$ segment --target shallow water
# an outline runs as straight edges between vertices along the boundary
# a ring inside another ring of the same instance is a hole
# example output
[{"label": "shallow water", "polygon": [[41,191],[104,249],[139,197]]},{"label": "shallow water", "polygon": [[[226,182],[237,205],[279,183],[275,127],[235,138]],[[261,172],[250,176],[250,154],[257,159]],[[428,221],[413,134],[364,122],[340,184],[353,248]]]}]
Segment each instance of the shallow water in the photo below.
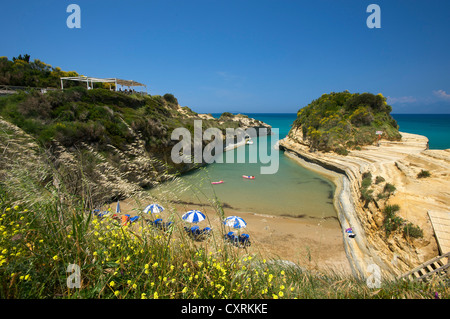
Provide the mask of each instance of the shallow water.
[{"label": "shallow water", "polygon": [[[204,168],[186,174],[174,182],[165,183],[150,192],[158,197],[164,194],[169,198],[176,198],[181,201],[199,203],[215,197],[225,206],[241,211],[272,215],[284,215],[298,217],[326,217],[337,216],[333,204],[334,184],[322,176],[306,169],[273,147],[277,140],[272,136],[267,144],[266,155],[271,153],[279,160],[278,171],[273,174],[261,174],[260,170],[261,166],[268,166],[268,164],[254,163],[249,163],[252,154],[259,160],[260,139],[265,139],[266,137],[259,138],[253,138],[254,144],[242,146],[245,150],[245,163],[237,163],[237,155],[238,149],[235,150],[235,163],[213,163]],[[293,114],[283,115],[258,116],[257,118],[280,129],[280,138],[285,137],[288,132],[293,121]],[[245,179],[242,175],[255,175],[255,180]],[[210,182],[224,180],[223,184],[214,185]]]},{"label": "shallow water", "polygon": [[[269,147],[279,159],[279,169],[275,174],[267,175],[260,174],[261,164],[248,163],[249,154],[258,154],[258,138],[253,138],[254,144],[250,145],[244,145],[247,163],[213,163],[204,168],[186,174],[176,181],[166,183],[151,191],[154,195],[177,199],[184,202],[205,203],[215,197],[226,207],[231,207],[237,210],[262,214],[277,215],[287,215],[297,217],[327,217],[336,216],[336,212],[332,203],[335,189],[334,184],[322,176],[304,168],[272,147],[276,140],[271,140]],[[430,139],[430,148],[450,148],[450,115],[397,115],[393,115],[400,127],[400,131],[424,135]],[[260,114],[246,114],[269,124],[274,128],[279,128],[279,139],[284,138],[288,133],[293,122],[296,118],[296,114]],[[244,179],[241,175],[255,175],[255,180]],[[224,184],[211,185],[211,181],[223,180]],[[221,114],[212,114],[218,118]]]}]

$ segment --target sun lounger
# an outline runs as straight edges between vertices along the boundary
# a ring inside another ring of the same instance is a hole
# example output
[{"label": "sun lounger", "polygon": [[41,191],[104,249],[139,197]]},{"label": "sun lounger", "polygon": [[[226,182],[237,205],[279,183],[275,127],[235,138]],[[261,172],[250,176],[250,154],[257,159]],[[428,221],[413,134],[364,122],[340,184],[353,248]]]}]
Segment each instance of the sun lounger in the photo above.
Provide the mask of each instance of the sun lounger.
[{"label": "sun lounger", "polygon": [[136,216],[132,217],[129,219],[130,223],[132,223],[136,222],[139,218],[139,216]]},{"label": "sun lounger", "polygon": [[196,226],[192,226],[190,230],[192,235],[194,238],[198,237],[201,233],[199,226],[195,225]]},{"label": "sun lounger", "polygon": [[239,235],[233,234],[235,233],[231,231],[224,235],[224,240],[229,242],[239,247],[247,247],[251,245],[250,238],[251,237],[247,234],[245,234],[245,233],[238,236]]},{"label": "sun lounger", "polygon": [[104,217],[110,213],[111,212],[107,211],[100,212],[100,210],[96,209],[92,211],[92,214],[97,217],[99,218],[103,218]]},{"label": "sun lounger", "polygon": [[93,215],[98,216],[100,214],[100,210],[98,209],[94,209],[92,212]]},{"label": "sun lounger", "polygon": [[168,230],[171,225],[173,225],[173,222],[162,222],[164,221],[160,218],[154,221],[150,220],[147,220],[147,222],[148,224],[157,228],[165,231]]},{"label": "sun lounger", "polygon": [[160,223],[161,225],[162,223],[163,222],[161,218],[159,218],[153,221],[153,225],[157,227],[160,227]]},{"label": "sun lounger", "polygon": [[206,236],[210,235],[212,230],[210,227],[206,227],[202,229],[202,234]]},{"label": "sun lounger", "polygon": [[197,225],[193,225],[195,226],[189,227],[185,226],[184,228],[188,235],[195,240],[199,240],[198,241],[206,239],[211,233],[212,229],[210,227],[206,227],[202,229]]},{"label": "sun lounger", "polygon": [[250,238],[250,236],[249,235],[244,233],[239,236],[239,243],[245,247],[247,247],[251,245]]},{"label": "sun lounger", "polygon": [[234,244],[238,244],[239,240],[239,237],[234,234],[235,233],[231,231],[227,233],[224,237],[225,241],[229,241],[229,242]]}]

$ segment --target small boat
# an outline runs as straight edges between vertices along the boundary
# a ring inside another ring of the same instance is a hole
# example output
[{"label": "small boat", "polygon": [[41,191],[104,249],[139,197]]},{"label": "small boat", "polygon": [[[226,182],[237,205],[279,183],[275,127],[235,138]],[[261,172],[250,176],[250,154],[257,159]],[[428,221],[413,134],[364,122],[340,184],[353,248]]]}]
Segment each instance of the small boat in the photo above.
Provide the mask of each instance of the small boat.
[{"label": "small boat", "polygon": [[211,184],[221,184],[225,182],[222,180],[215,182],[211,182]]},{"label": "small boat", "polygon": [[241,177],[245,178],[250,179],[255,179],[255,176],[253,176],[244,175]]}]

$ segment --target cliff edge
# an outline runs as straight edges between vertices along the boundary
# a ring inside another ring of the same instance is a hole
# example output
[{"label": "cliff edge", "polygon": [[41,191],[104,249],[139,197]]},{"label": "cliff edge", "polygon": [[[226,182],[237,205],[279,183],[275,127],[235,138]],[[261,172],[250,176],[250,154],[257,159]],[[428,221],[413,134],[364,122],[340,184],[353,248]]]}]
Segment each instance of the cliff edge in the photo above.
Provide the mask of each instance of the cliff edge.
[{"label": "cliff edge", "polygon": [[[342,228],[347,256],[353,269],[354,274],[367,279],[374,271],[374,264],[379,267],[383,276],[397,276],[439,254],[438,247],[427,211],[447,211],[450,206],[450,181],[448,177],[450,165],[450,150],[428,150],[428,138],[423,136],[400,132],[402,138],[398,141],[381,140],[375,145],[367,145],[351,151],[345,156],[332,152],[311,151],[310,145],[300,129],[293,128],[287,137],[279,142],[280,149],[285,150],[287,155],[298,159],[304,165],[309,167],[318,165],[319,169],[325,169],[337,186],[335,205]],[[398,205],[399,209],[396,213],[402,222],[401,226],[412,225],[422,231],[422,237],[405,236],[400,227],[394,231],[386,232],[387,223],[386,208]],[[362,199],[363,182],[364,176],[370,176],[371,200]],[[344,231],[350,227],[357,236],[350,239]],[[418,177],[423,170],[429,172],[430,176],[423,178]],[[394,187],[386,192],[386,184]]]}]

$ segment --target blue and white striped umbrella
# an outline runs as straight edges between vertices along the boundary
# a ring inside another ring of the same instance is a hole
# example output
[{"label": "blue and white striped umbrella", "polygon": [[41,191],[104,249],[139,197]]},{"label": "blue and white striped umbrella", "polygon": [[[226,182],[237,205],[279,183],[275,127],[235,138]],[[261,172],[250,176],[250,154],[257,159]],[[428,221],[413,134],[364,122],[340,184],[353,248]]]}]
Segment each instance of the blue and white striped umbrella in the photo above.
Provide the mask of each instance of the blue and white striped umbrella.
[{"label": "blue and white striped umbrella", "polygon": [[149,204],[143,211],[143,212],[148,214],[150,211],[150,213],[154,213],[156,214],[161,213],[164,209],[163,207],[157,204]]},{"label": "blue and white striped umbrella", "polygon": [[201,221],[205,220],[206,216],[201,212],[197,210],[193,210],[189,211],[182,216],[182,219],[188,222],[193,223],[197,223]]},{"label": "blue and white striped umbrella", "polygon": [[244,228],[248,225],[247,224],[241,217],[235,216],[229,216],[224,220],[224,224],[227,226],[232,227],[237,229]]}]

